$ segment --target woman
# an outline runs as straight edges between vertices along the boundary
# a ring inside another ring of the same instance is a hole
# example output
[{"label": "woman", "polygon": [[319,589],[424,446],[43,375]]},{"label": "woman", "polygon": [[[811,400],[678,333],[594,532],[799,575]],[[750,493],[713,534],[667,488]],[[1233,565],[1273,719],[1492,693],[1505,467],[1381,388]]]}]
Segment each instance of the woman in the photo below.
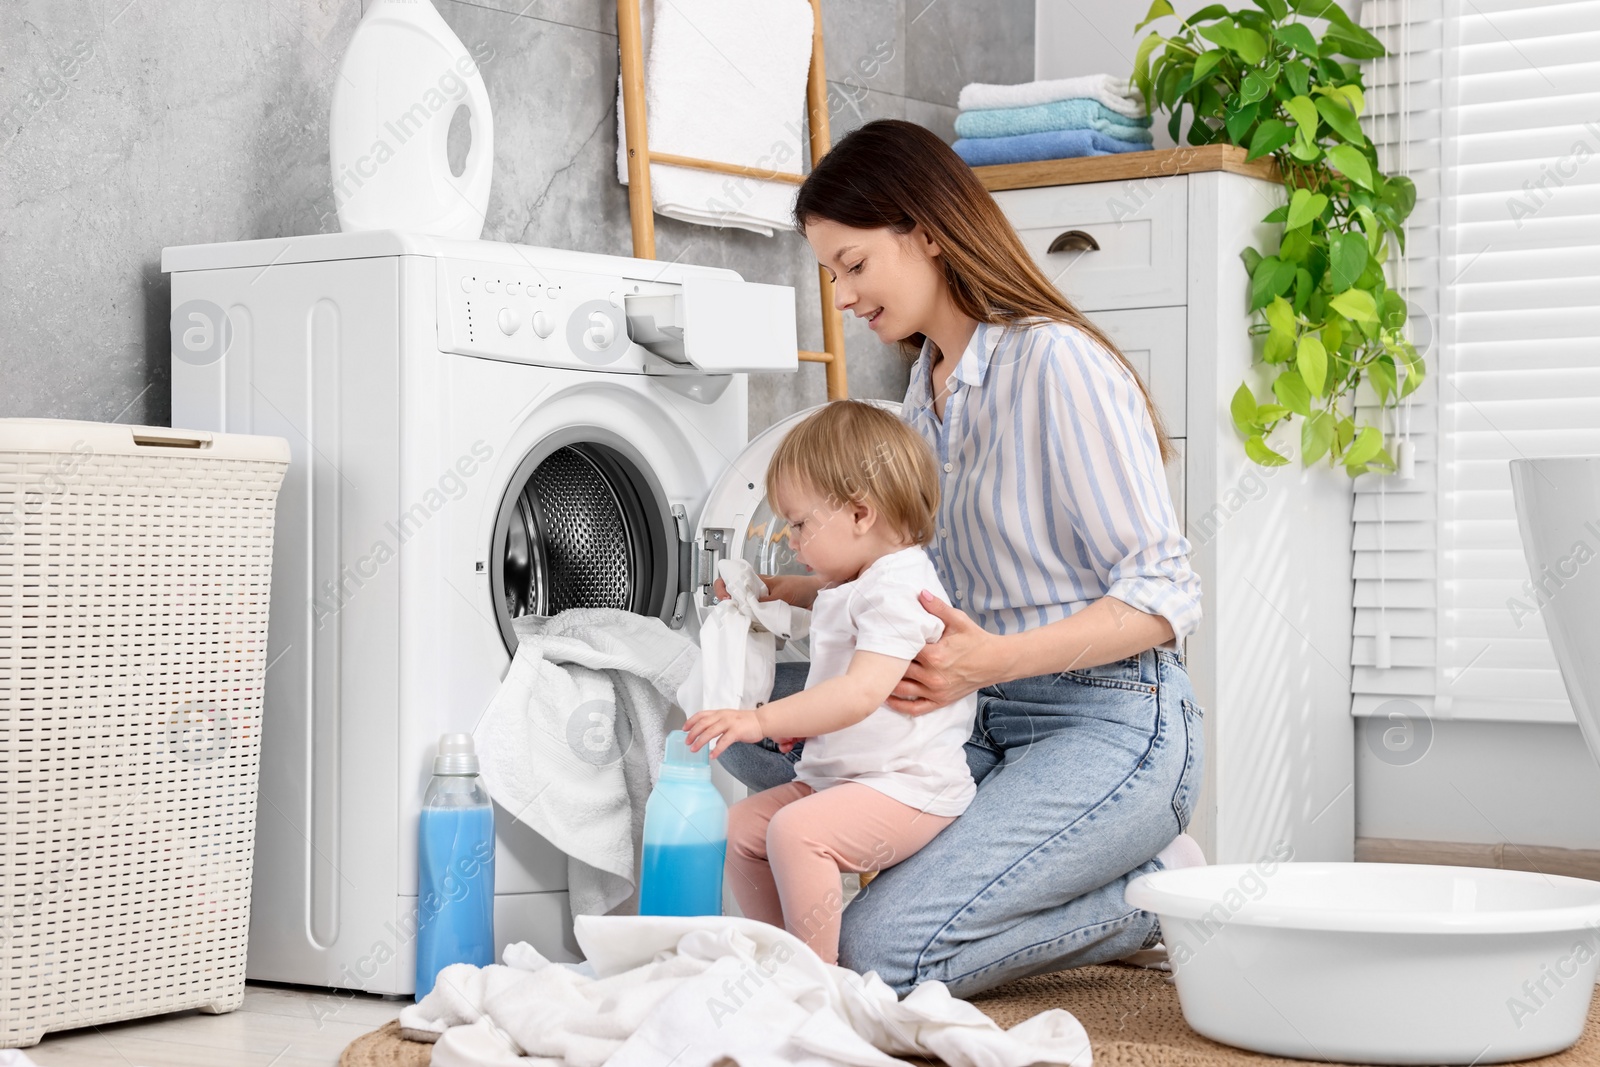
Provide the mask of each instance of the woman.
[{"label": "woman", "polygon": [[[1178,648],[1201,617],[1200,593],[1161,467],[1175,455],[1145,388],[1109,339],[1054,289],[968,166],[931,132],[907,122],[879,119],[849,134],[816,165],[796,196],[795,224],[836,282],[836,302],[915,359],[902,414],[932,447],[940,470],[939,530],[929,551],[955,604],[923,594],[923,607],[946,624],[940,641],[926,645],[889,702],[895,710],[915,716],[978,692],[978,720],[965,752],[979,790],[969,809],[919,851],[881,873],[850,903],[842,918],[839,963],[858,972],[874,971],[902,996],[923,980],[938,979],[963,998],[1026,975],[1149,954],[1161,938],[1156,916],[1125,904],[1123,888],[1142,873],[1204,861],[1185,829],[1201,779],[1203,736],[1200,710]],[[790,781],[804,741],[734,743],[720,758],[752,790]],[[774,596],[808,607],[821,583],[814,575],[767,578]],[[804,686],[805,664],[781,664],[774,700]]]}]

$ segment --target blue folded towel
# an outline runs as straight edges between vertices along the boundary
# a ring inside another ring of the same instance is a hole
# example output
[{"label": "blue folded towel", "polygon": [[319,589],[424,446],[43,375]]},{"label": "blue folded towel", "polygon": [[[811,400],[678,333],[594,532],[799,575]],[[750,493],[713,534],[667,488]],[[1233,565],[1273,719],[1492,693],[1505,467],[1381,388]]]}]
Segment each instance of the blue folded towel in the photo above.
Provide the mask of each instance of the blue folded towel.
[{"label": "blue folded towel", "polygon": [[1129,117],[1112,111],[1096,100],[1085,98],[1072,98],[1027,107],[962,111],[955,120],[955,131],[959,138],[1010,136],[1069,129],[1092,129],[1127,141],[1151,143],[1150,117]]},{"label": "blue folded towel", "polygon": [[1148,145],[1121,140],[1096,131],[1079,129],[1050,131],[1016,136],[958,139],[951,147],[971,166],[979,166],[1113,154],[1149,150]]}]

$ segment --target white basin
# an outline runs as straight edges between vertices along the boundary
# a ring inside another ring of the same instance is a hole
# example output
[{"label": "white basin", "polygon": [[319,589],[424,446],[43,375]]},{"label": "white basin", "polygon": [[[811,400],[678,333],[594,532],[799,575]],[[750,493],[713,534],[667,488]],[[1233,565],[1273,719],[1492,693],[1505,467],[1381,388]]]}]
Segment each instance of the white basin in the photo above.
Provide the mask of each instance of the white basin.
[{"label": "white basin", "polygon": [[1578,724],[1594,759],[1600,764],[1600,456],[1517,459],[1508,464],[1525,559],[1538,592],[1535,597]]},{"label": "white basin", "polygon": [[1489,1064],[1548,1055],[1573,1045],[1583,1030],[1600,960],[1600,881],[1505,870],[1428,865],[1265,861],[1161,871],[1135,879],[1125,890],[1127,903],[1159,915],[1185,1019],[1193,1029],[1210,1039],[1269,1054],[1334,1062],[1400,1064]]}]

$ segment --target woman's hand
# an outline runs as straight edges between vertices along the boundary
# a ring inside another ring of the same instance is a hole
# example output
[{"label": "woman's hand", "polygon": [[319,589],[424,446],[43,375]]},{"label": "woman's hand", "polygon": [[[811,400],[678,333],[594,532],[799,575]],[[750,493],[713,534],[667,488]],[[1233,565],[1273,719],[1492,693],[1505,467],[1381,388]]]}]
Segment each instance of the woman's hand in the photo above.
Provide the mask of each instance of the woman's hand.
[{"label": "woman's hand", "polygon": [[[761,602],[781,600],[798,607],[809,609],[813,606],[817,592],[825,582],[820,576],[788,575],[759,575],[760,579],[768,587],[768,595],[759,598]],[[713,595],[716,600],[728,599],[728,594],[724,581],[719,576],[713,584]]]},{"label": "woman's hand", "polygon": [[891,710],[912,715],[922,714],[950,704],[999,680],[1000,644],[1004,639],[985,631],[963,612],[948,605],[925,590],[920,597],[923,607],[944,622],[944,631],[939,641],[927,644],[912,663],[886,703]]},{"label": "woman's hand", "polygon": [[696,751],[712,738],[718,739],[711,753],[712,758],[717,758],[736,741],[752,743],[760,740],[765,735],[754,711],[735,709],[707,709],[689,717],[684,727],[690,751]]}]

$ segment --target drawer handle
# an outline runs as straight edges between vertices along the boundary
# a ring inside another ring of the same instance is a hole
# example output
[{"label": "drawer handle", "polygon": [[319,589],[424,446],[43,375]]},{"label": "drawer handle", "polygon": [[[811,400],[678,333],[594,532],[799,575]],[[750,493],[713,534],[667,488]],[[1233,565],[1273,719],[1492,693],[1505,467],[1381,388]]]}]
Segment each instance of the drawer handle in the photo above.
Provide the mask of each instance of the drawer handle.
[{"label": "drawer handle", "polygon": [[1075,229],[1063,232],[1052,241],[1048,248],[1048,253],[1056,253],[1068,251],[1092,251],[1099,250],[1100,246],[1094,237],[1086,231]]}]

